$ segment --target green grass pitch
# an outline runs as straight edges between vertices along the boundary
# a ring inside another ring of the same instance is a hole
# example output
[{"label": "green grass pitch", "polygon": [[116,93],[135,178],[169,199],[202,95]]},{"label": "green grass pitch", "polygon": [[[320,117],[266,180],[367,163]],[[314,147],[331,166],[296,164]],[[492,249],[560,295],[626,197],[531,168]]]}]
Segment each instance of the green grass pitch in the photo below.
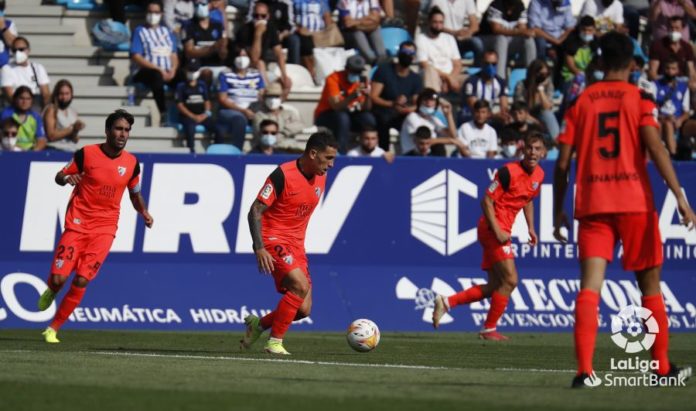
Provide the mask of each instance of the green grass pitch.
[{"label": "green grass pitch", "polygon": [[[0,330],[0,410],[167,410],[303,410],[507,410],[527,409],[532,410],[570,409],[579,410],[670,410],[691,409],[696,402],[696,381],[690,381],[686,388],[619,388],[602,387],[591,390],[572,390],[568,388],[574,373],[572,334],[532,334],[510,333],[511,341],[500,343],[479,341],[473,333],[384,333],[379,347],[373,352],[365,354],[354,352],[348,347],[343,334],[331,333],[289,332],[285,346],[293,355],[282,359],[261,353],[262,341],[250,352],[240,353],[238,347],[239,333],[96,331],[75,331],[68,328],[59,334],[62,342],[54,346],[43,343],[39,330]],[[696,334],[672,334],[670,342],[672,359],[677,363],[696,365]],[[609,368],[609,357],[620,359],[629,357],[612,343],[607,334],[599,334],[595,365],[599,373]]]}]

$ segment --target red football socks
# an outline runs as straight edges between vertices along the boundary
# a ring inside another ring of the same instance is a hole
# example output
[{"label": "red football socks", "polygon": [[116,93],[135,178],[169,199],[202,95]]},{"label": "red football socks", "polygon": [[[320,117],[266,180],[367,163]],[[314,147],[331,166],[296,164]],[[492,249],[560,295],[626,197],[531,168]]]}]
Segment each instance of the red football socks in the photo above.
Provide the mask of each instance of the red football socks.
[{"label": "red football socks", "polygon": [[275,316],[275,311],[272,311],[260,319],[259,326],[260,324],[261,328],[265,330],[271,327]]},{"label": "red football socks", "polygon": [[52,280],[53,276],[51,273],[48,278],[47,283],[48,288],[52,290],[54,293],[58,293],[60,291],[61,287],[57,285],[54,284]]},{"label": "red football socks", "polygon": [[669,331],[668,326],[668,319],[664,302],[661,293],[655,295],[642,297],[642,306],[650,310],[657,323],[659,330],[654,343],[651,349],[651,353],[653,360],[657,360],[659,364],[658,374],[663,375],[668,374],[670,367],[668,357]]},{"label": "red football socks", "polygon": [[50,325],[51,328],[57,331],[67,320],[74,310],[80,303],[86,290],[86,287],[77,287],[72,285],[62,301],[54,318],[54,319]]},{"label": "red football socks", "polygon": [[448,297],[448,302],[450,309],[458,305],[461,305],[482,300],[484,298],[482,290],[480,285],[474,285],[474,286]]},{"label": "red football socks", "polygon": [[490,306],[484,326],[485,329],[495,329],[498,321],[503,314],[507,306],[509,299],[508,297],[501,294],[496,291],[492,293]]},{"label": "red football socks", "polygon": [[597,292],[587,289],[582,289],[577,296],[576,302],[575,317],[576,321],[574,333],[576,356],[578,367],[578,375],[585,373],[591,375],[593,371],[592,363],[596,337],[598,326],[598,309],[600,296]]},{"label": "red football socks", "polygon": [[283,339],[284,336],[295,317],[304,300],[304,299],[291,292],[287,291],[283,296],[279,302],[274,314],[271,329],[271,337],[279,339]]}]

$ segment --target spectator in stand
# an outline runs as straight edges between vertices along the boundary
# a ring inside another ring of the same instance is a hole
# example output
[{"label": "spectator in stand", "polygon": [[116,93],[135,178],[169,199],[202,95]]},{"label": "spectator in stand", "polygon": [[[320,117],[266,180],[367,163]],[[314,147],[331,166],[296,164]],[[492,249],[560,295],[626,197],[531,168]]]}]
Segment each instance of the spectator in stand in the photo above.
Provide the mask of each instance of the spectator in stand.
[{"label": "spectator in stand", "polygon": [[50,104],[45,107],[43,114],[43,120],[45,127],[45,132],[48,142],[48,146],[55,149],[72,152],[76,151],[79,138],[79,132],[85,127],[85,123],[79,119],[78,113],[71,105],[73,98],[73,86],[68,80],[62,79],[57,82],[53,90]]},{"label": "spectator in stand", "polygon": [[184,52],[187,60],[198,60],[201,67],[200,72],[195,73],[199,79],[205,81],[208,86],[212,85],[213,79],[217,79],[220,73],[229,70],[225,65],[228,54],[228,41],[226,32],[221,24],[210,20],[209,15],[210,10],[206,3],[197,3],[195,9],[195,17],[191,22],[183,31],[183,38]]},{"label": "spectator in stand", "polygon": [[0,128],[0,149],[4,151],[20,152],[24,150],[16,146],[18,138],[17,139],[18,129],[17,125],[12,118],[8,118],[0,123],[1,130]]},{"label": "spectator in stand", "polygon": [[275,147],[277,146],[279,130],[278,124],[274,121],[270,119],[265,119],[260,124],[260,137],[257,144],[254,147],[248,154],[254,154],[271,155],[275,154]]},{"label": "spectator in stand", "polygon": [[361,131],[359,139],[359,145],[347,152],[347,156],[352,157],[383,157],[389,163],[393,162],[394,158],[394,153],[382,149],[378,144],[378,133],[375,128],[367,126]]},{"label": "spectator in stand", "polygon": [[188,26],[195,15],[195,8],[197,3],[193,0],[163,0],[163,14],[164,24],[173,32],[178,35]]},{"label": "spectator in stand", "polygon": [[[434,155],[446,155],[444,144],[459,144],[456,139],[456,130],[451,105],[446,100],[439,98],[438,94],[432,88],[426,88],[418,95],[417,104],[418,109],[407,116],[400,131],[400,137],[401,153],[407,153],[415,148],[413,137],[419,127],[424,126],[430,130],[432,148],[435,152]],[[438,116],[438,108],[445,117],[446,122],[443,122]]]},{"label": "spectator in stand", "polygon": [[387,54],[381,34],[380,28],[381,16],[382,11],[378,0],[341,0],[338,5],[339,17],[340,24],[347,48],[356,48],[365,58],[369,64],[374,65],[383,61],[387,58]]},{"label": "spectator in stand", "polygon": [[528,18],[527,11],[522,0],[494,0],[490,5],[484,15],[481,33],[486,35],[485,42],[493,45],[497,53],[499,61],[497,68],[497,73],[500,78],[507,79],[507,73],[508,57],[516,52],[524,54],[524,65],[528,66],[536,57],[535,30],[528,27]]},{"label": "spectator in stand", "polygon": [[427,156],[438,157],[442,157],[446,155],[445,144],[461,145],[456,138],[432,138],[430,129],[426,126],[419,126],[411,136],[413,149],[410,150],[404,154],[404,156],[427,157]]},{"label": "spectator in stand", "polygon": [[18,128],[17,137],[15,146],[23,151],[36,151],[45,150],[47,143],[42,120],[40,115],[32,109],[33,103],[33,95],[30,88],[26,86],[19,86],[15,91],[12,100],[12,105],[5,108],[0,115],[0,122],[10,119],[16,123]]},{"label": "spectator in stand", "polygon": [[[195,152],[195,144],[194,139],[197,125],[203,125],[209,133],[215,131],[215,123],[212,116],[212,105],[209,93],[209,88],[205,81],[199,79],[198,74],[200,72],[197,64],[193,63],[189,63],[187,67],[187,80],[181,82],[177,85],[176,92],[177,109],[178,109],[186,140],[186,144],[192,154]],[[215,144],[223,142],[221,135],[215,135]]]},{"label": "spectator in stand", "polygon": [[[683,23],[687,17],[692,20],[696,19],[696,8],[691,0],[651,0],[648,18],[650,27],[652,31],[652,39],[658,40],[670,35],[673,30],[671,20],[674,17],[680,17]],[[690,33],[688,25],[684,24],[681,31],[682,35],[682,39],[689,43],[690,40]]]},{"label": "spectator in stand", "polygon": [[262,123],[266,120],[273,120],[278,128],[276,148],[281,149],[288,148],[289,139],[293,138],[305,128],[297,112],[283,107],[282,100],[282,86],[277,82],[272,82],[266,89],[261,107],[255,114],[253,120],[253,129],[255,140],[258,140],[261,136]]},{"label": "spectator in stand", "polygon": [[347,59],[345,70],[335,72],[327,77],[319,102],[314,114],[315,124],[330,130],[339,142],[339,153],[346,153],[350,130],[359,131],[367,126],[376,127],[375,119],[370,111],[372,107],[372,100],[370,96],[370,87],[367,79],[363,74],[365,67],[365,59],[359,55],[354,55]]},{"label": "spectator in stand", "polygon": [[161,25],[162,13],[162,5],[160,1],[152,0],[147,4],[146,25],[137,26],[132,37],[130,52],[135,71],[132,75],[132,82],[142,84],[151,89],[160,115],[160,124],[164,125],[168,123],[166,115],[165,84],[170,84],[173,88],[177,83],[177,72],[179,65],[177,53],[177,39],[169,28]]},{"label": "spectator in stand", "polygon": [[334,24],[327,0],[293,0],[293,6],[295,21],[295,33],[291,36],[299,39],[300,49],[300,58],[301,62],[308,70],[313,78],[315,78],[315,64],[313,55],[314,43],[312,34],[322,31]]},{"label": "spectator in stand", "polygon": [[563,90],[565,99],[568,100],[570,91],[574,82],[584,87],[585,81],[585,72],[593,58],[594,51],[597,46],[595,38],[596,31],[594,18],[590,16],[583,16],[580,20],[576,29],[563,44],[564,55],[563,57],[564,63],[561,72],[563,80]]},{"label": "spectator in stand", "polygon": [[488,102],[484,100],[478,100],[474,106],[474,115],[473,120],[461,125],[456,136],[462,144],[462,148],[459,154],[463,157],[468,158],[480,159],[487,158],[494,158],[498,151],[498,140],[496,131],[488,124],[491,113],[490,106]]},{"label": "spectator in stand", "polygon": [[[301,60],[300,55],[300,42],[299,37],[291,35],[296,31],[293,13],[294,13],[293,0],[260,0],[267,3],[270,11],[269,21],[273,22],[278,31],[280,41],[283,47],[287,49],[287,55],[286,62],[293,64],[300,64]],[[253,20],[253,11],[258,0],[251,0],[249,6],[246,21],[248,22]]]},{"label": "spectator in stand", "polygon": [[613,30],[624,33],[628,32],[624,24],[624,15],[622,3],[618,0],[585,0],[579,16],[588,16],[593,17],[595,22],[597,31],[599,36]]},{"label": "spectator in stand", "polygon": [[536,44],[537,58],[544,59],[548,56],[553,60],[557,59],[558,51],[561,45],[575,28],[576,20],[572,13],[570,0],[531,0],[528,13],[529,27],[535,31],[535,40]]},{"label": "spectator in stand", "polygon": [[231,72],[224,72],[220,74],[218,100],[220,107],[217,120],[217,138],[222,138],[231,136],[233,144],[242,151],[245,139],[247,124],[255,117],[254,106],[262,99],[265,86],[264,78],[258,70],[250,67],[251,59],[243,48],[234,61],[235,70]]},{"label": "spectator in stand", "polygon": [[[211,21],[222,24],[225,30],[229,34],[230,32],[230,23],[229,23],[226,11],[227,5],[227,0],[210,0],[209,3],[210,13],[210,17]],[[246,3],[248,0],[236,0],[235,3]]]},{"label": "spectator in stand", "polygon": [[474,64],[479,66],[484,50],[482,39],[476,36],[479,30],[479,22],[476,5],[474,0],[432,0],[430,8],[437,7],[444,12],[444,32],[455,37],[461,55],[469,51],[474,52]]},{"label": "spectator in stand", "polygon": [[476,102],[483,100],[487,101],[495,114],[492,117],[492,121],[497,124],[504,124],[510,121],[507,83],[501,77],[497,76],[498,59],[497,52],[490,50],[484,53],[481,69],[477,74],[468,78],[463,88],[462,99],[462,108],[458,116],[458,125],[467,122],[473,117],[473,108]]},{"label": "spectator in stand", "polygon": [[532,115],[543,123],[547,130],[550,137],[555,140],[559,133],[559,125],[553,110],[554,105],[553,100],[554,88],[551,76],[550,68],[544,60],[538,59],[532,62],[527,70],[527,75],[525,79],[517,83],[514,93],[514,101],[520,101],[525,102]]},{"label": "spectator in stand", "polygon": [[522,148],[523,142],[527,135],[532,132],[539,132],[543,131],[538,120],[535,119],[529,115],[529,110],[525,102],[519,101],[512,104],[510,112],[512,121],[503,128],[500,134],[507,133],[512,133],[516,135],[517,139],[520,143],[520,148]]},{"label": "spectator in stand", "polygon": [[656,101],[659,112],[658,117],[661,127],[662,138],[668,150],[673,157],[676,153],[677,147],[675,136],[681,129],[683,124],[688,120],[690,113],[690,95],[688,83],[685,79],[679,78],[679,63],[675,58],[670,58],[664,62],[664,73],[662,77],[655,81],[656,93]]},{"label": "spectator in stand", "polygon": [[437,7],[433,7],[428,14],[428,29],[426,33],[421,32],[416,36],[417,54],[416,61],[420,64],[423,71],[424,85],[438,92],[459,92],[463,79],[461,58],[455,37],[448,33],[444,32],[444,13]]},{"label": "spectator in stand", "polygon": [[12,99],[16,90],[21,86],[29,87],[33,95],[42,97],[35,102],[35,107],[39,108],[43,107],[50,102],[50,94],[49,85],[50,81],[45,68],[41,63],[35,63],[30,61],[30,46],[29,41],[25,38],[20,36],[15,38],[12,44],[12,51],[14,55],[14,60],[2,67],[1,72],[3,90],[8,100]]},{"label": "spectator in stand", "polygon": [[406,116],[416,110],[416,99],[423,88],[422,79],[410,69],[416,53],[416,47],[413,42],[408,41],[401,43],[399,49],[397,63],[388,62],[381,65],[377,68],[372,81],[371,93],[373,104],[373,113],[376,119],[379,138],[379,146],[387,152],[390,148],[390,139],[389,130],[393,128],[400,130]]},{"label": "spectator in stand", "polygon": [[679,61],[679,72],[684,76],[688,77],[691,89],[696,91],[696,72],[694,62],[694,51],[690,43],[682,39],[683,18],[674,17],[670,19],[671,33],[661,38],[654,39],[649,51],[649,67],[648,78],[654,81],[661,75],[665,73],[661,62],[673,59]]},{"label": "spectator in stand", "polygon": [[523,158],[523,144],[524,140],[519,139],[519,135],[517,133],[506,127],[501,132],[500,138],[501,142],[500,149],[500,158],[510,160]]},{"label": "spectator in stand", "polygon": [[234,49],[233,56],[238,56],[241,50],[245,50],[251,61],[251,67],[260,71],[266,82],[276,81],[275,77],[269,77],[268,64],[276,62],[280,70],[280,81],[283,88],[283,94],[286,98],[292,86],[291,79],[287,76],[285,55],[282,49],[278,28],[271,19],[269,5],[263,1],[259,0],[254,6],[252,15],[253,20],[244,24],[236,34],[235,41],[230,43]]},{"label": "spectator in stand", "polygon": [[0,10],[0,68],[9,63],[10,56],[10,48],[18,34],[16,25],[12,20],[5,17],[5,3],[3,0],[0,4],[1,9]]}]

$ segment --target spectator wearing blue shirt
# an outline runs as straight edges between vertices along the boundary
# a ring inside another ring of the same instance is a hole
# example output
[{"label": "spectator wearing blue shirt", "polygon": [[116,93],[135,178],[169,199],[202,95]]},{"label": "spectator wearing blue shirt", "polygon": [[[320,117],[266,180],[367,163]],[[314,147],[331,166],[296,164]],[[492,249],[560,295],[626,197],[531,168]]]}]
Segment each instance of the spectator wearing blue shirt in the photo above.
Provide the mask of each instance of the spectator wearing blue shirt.
[{"label": "spectator wearing blue shirt", "polygon": [[265,84],[262,74],[257,70],[250,67],[251,60],[243,48],[234,61],[235,71],[220,74],[218,100],[221,108],[218,113],[217,126],[217,137],[231,136],[233,144],[242,150],[243,148],[247,124],[254,118],[255,114],[251,108],[263,97]]},{"label": "spectator wearing blue shirt", "polygon": [[8,63],[10,55],[9,53],[11,46],[18,34],[15,23],[11,20],[5,17],[4,2],[2,2],[2,8],[0,12],[0,67],[1,67]]},{"label": "spectator wearing blue shirt", "polygon": [[677,147],[675,136],[676,132],[680,130],[685,121],[689,118],[690,96],[687,79],[680,78],[679,65],[679,61],[674,58],[670,58],[664,64],[664,73],[662,77],[655,81],[656,93],[656,101],[658,108],[658,118],[661,125],[662,137],[671,155],[675,155]]},{"label": "spectator wearing blue shirt", "polygon": [[[187,81],[177,84],[176,94],[177,108],[181,116],[181,122],[183,126],[186,139],[186,143],[191,153],[195,153],[194,139],[196,126],[201,124],[205,126],[206,130],[210,132],[215,129],[215,124],[212,117],[212,106],[208,90],[207,84],[198,78],[198,67],[190,65],[187,71]],[[222,143],[222,137],[216,135],[215,143]]]},{"label": "spectator wearing blue shirt", "polygon": [[322,31],[334,24],[328,4],[326,0],[293,0],[293,6],[295,25],[295,32],[291,36],[299,38],[300,46],[300,58],[302,65],[306,67],[312,76],[315,79],[315,64],[313,54],[314,44],[312,34]]},{"label": "spectator wearing blue shirt", "polygon": [[492,120],[495,123],[508,123],[511,119],[509,112],[509,104],[507,83],[502,78],[497,75],[498,57],[497,52],[490,50],[484,53],[482,66],[478,74],[469,77],[462,88],[462,108],[458,116],[458,125],[470,121],[473,117],[473,108],[476,102],[480,100],[488,101],[493,113]]},{"label": "spectator wearing blue shirt", "polygon": [[339,20],[346,43],[346,47],[353,48],[357,48],[362,56],[366,59],[368,63],[373,65],[386,60],[387,55],[380,29],[381,17],[381,6],[377,0],[341,0],[338,5],[339,16]]},{"label": "spectator wearing blue shirt", "polygon": [[33,95],[30,88],[26,86],[19,86],[14,92],[12,100],[12,105],[4,109],[0,115],[0,123],[8,119],[12,119],[17,125],[18,130],[16,138],[15,147],[23,151],[39,151],[45,149],[47,142],[45,135],[43,123],[40,115],[32,109],[33,101]]},{"label": "spectator wearing blue shirt", "polygon": [[535,31],[535,37],[537,57],[541,59],[546,59],[547,49],[551,49],[550,58],[555,59],[558,54],[557,50],[575,28],[576,20],[572,13],[570,0],[531,0],[528,11],[528,21],[529,27]]},{"label": "spectator wearing blue shirt", "polygon": [[148,2],[146,18],[147,24],[143,26],[138,26],[133,33],[130,54],[136,70],[132,76],[132,82],[144,84],[151,89],[161,117],[161,123],[166,124],[166,104],[164,87],[166,83],[176,84],[176,76],[179,63],[177,55],[177,41],[172,31],[168,28],[160,24],[162,17],[162,7],[161,2],[155,0]]}]

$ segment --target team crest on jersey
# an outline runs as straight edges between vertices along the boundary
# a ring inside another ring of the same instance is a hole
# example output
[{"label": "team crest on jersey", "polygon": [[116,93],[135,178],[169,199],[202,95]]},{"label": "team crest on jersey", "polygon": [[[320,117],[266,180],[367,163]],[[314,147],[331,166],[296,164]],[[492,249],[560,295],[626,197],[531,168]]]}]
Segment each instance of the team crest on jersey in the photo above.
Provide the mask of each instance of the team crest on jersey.
[{"label": "team crest on jersey", "polygon": [[119,165],[117,169],[119,176],[123,177],[125,175],[126,171],[126,167],[120,166]]},{"label": "team crest on jersey", "polygon": [[293,262],[293,256],[288,254],[289,255],[284,256],[283,258],[284,262],[288,265],[291,265]]},{"label": "team crest on jersey", "polygon": [[535,181],[533,182],[532,183],[532,188],[533,190],[537,190],[539,186],[539,182]]},{"label": "team crest on jersey", "polygon": [[509,246],[503,246],[502,248],[504,253],[507,255],[511,254],[511,247]]},{"label": "team crest on jersey", "polygon": [[494,180],[490,185],[488,189],[488,190],[490,193],[494,193],[497,188],[499,184],[497,180]]},{"label": "team crest on jersey", "polygon": [[321,188],[317,187],[315,187],[315,193],[317,197],[320,197],[321,195]]},{"label": "team crest on jersey", "polygon": [[64,264],[64,260],[62,259],[58,259],[55,261],[55,265],[57,269],[61,269],[62,268]]},{"label": "team crest on jersey", "polygon": [[261,197],[264,199],[268,199],[270,196],[273,190],[273,187],[270,183],[265,185],[261,193]]}]

